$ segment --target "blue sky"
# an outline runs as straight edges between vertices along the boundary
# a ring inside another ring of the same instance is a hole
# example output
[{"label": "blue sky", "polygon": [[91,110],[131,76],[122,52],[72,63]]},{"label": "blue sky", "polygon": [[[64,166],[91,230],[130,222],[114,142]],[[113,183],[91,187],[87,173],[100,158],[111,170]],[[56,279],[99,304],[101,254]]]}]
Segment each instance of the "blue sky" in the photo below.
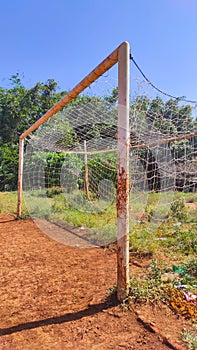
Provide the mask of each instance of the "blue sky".
[{"label": "blue sky", "polygon": [[[123,41],[128,41],[131,46],[131,52],[138,64],[150,80],[161,89],[175,96],[185,96],[189,99],[197,100],[197,0],[68,0],[0,0],[0,20],[1,42],[0,69],[0,86],[6,86],[9,77],[17,72],[24,75],[24,82],[29,88],[39,81],[44,82],[49,78],[55,79],[58,83],[61,90],[67,90],[73,87]],[[134,78],[139,75],[136,69],[131,64],[131,71]]]}]

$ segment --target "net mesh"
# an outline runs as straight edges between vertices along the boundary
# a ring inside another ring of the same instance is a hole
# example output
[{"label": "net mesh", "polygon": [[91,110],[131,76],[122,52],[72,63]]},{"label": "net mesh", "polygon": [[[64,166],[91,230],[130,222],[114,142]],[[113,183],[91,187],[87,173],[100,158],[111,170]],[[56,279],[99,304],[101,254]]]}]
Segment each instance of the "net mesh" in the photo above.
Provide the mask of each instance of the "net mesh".
[{"label": "net mesh", "polygon": [[[109,71],[107,75],[101,77],[81,94],[34,132],[26,141],[23,188],[26,204],[31,215],[41,228],[54,238],[63,243],[80,246],[105,245],[115,241],[117,236],[116,207],[117,175],[117,135],[118,131],[117,104],[118,91],[117,86],[117,81]],[[197,183],[197,146],[195,105],[185,103],[177,99],[167,99],[162,95],[155,95],[155,91],[145,82],[132,80],[131,84],[130,123],[130,210],[131,231],[137,225],[145,220],[149,223],[151,232],[157,229],[168,215],[173,198],[176,191],[196,191]],[[154,193],[158,193],[154,205],[150,204],[150,196]]]},{"label": "net mesh", "polygon": [[[53,227],[50,234],[55,238],[67,244],[83,246],[96,245],[106,245],[116,240],[117,233],[116,216],[117,148],[117,81],[107,76],[103,76],[54,116],[36,130],[27,141],[24,164],[24,174],[23,185],[26,204],[31,215],[41,228],[45,227],[45,231],[49,231],[50,224],[57,224],[61,229],[61,234],[59,229]],[[73,232],[66,233],[61,228],[68,228]]]},{"label": "net mesh", "polygon": [[[140,82],[138,81],[132,84],[135,88],[135,94],[131,103],[130,119],[131,137],[130,169],[131,179],[131,217],[133,217],[133,224],[141,222],[148,221],[150,233],[156,231],[163,221],[170,216],[170,209],[177,192],[177,191],[188,192],[195,192],[197,185],[197,141],[196,132],[197,128],[196,117],[196,107],[195,103],[185,103],[180,99],[166,98],[166,96],[157,92],[145,81]],[[157,193],[155,202],[152,199],[153,193]]]}]

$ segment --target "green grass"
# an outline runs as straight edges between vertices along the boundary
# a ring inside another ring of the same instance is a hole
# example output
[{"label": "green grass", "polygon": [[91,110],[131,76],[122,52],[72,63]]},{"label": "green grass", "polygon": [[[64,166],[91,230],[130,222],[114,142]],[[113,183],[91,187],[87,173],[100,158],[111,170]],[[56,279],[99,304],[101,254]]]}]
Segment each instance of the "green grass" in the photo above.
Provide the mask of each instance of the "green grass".
[{"label": "green grass", "polygon": [[[196,193],[172,193],[168,192],[163,194],[151,193],[148,196],[147,203],[144,214],[140,220],[131,222],[130,229],[130,244],[133,250],[140,252],[153,253],[159,250],[165,252],[169,255],[195,255],[197,252],[197,198]],[[187,203],[192,203],[193,207],[188,207]]]},{"label": "green grass", "polygon": [[188,350],[196,350],[197,348],[197,325],[193,325],[193,330],[190,330],[184,331],[181,333],[181,337],[185,342],[187,345]]},{"label": "green grass", "polygon": [[[154,193],[131,194],[130,202],[132,208],[130,222],[130,250],[141,254],[154,254],[160,251],[164,252],[168,255],[185,256],[195,255],[197,252],[197,193],[175,193],[170,191],[162,194]],[[87,202],[83,192],[80,193],[64,194],[56,188],[47,191],[39,190],[25,193],[23,202],[22,217],[37,217],[46,218],[63,222],[75,226],[83,226],[88,229],[88,234],[93,241],[100,241],[100,244],[115,241],[117,234],[117,227],[116,208],[115,203],[110,203],[102,201]],[[11,214],[16,215],[17,197],[17,192],[0,192],[0,213]],[[191,206],[187,208],[187,202]],[[145,219],[141,218],[144,214]]]},{"label": "green grass", "polygon": [[[7,214],[16,215],[17,213],[17,192],[0,192],[0,213],[3,214]],[[25,216],[23,217],[28,216],[28,211],[26,207],[24,202],[23,201],[22,208],[22,215]]]},{"label": "green grass", "polygon": [[[196,285],[197,281],[197,259],[190,259],[181,265],[169,265],[164,261],[159,261],[154,259],[148,264],[146,272],[133,270],[130,274],[129,290],[129,294],[122,303],[123,310],[132,309],[135,304],[153,303],[152,304],[163,302],[180,314],[182,314],[186,317],[191,319],[195,325],[196,317],[196,305],[195,303],[187,302],[184,294],[197,295]],[[196,337],[195,332],[187,332],[182,333],[182,338],[193,346],[196,342],[197,338]],[[115,285],[108,291],[108,296],[114,297],[117,293],[117,286]],[[191,349],[196,349],[195,347],[191,347]]]}]

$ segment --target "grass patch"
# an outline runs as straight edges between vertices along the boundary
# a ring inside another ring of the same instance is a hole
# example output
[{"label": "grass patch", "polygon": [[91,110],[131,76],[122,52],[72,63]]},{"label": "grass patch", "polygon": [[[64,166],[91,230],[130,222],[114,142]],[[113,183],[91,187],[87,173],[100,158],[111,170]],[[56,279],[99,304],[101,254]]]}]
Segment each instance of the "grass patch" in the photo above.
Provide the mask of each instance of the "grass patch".
[{"label": "grass patch", "polygon": [[[142,274],[132,272],[130,277],[129,294],[122,304],[123,308],[132,308],[133,304],[139,303],[141,304],[149,302],[150,303],[155,303],[162,302],[166,304],[178,314],[180,314],[187,318],[195,322],[197,321],[197,262],[195,258],[188,261],[180,266],[173,265],[170,267],[161,263],[154,259],[149,265],[146,273]],[[117,289],[114,288],[110,290],[111,293],[115,293]]]},{"label": "grass patch", "polygon": [[[0,213],[5,214],[17,215],[17,192],[15,191],[11,192],[0,192]],[[24,217],[28,217],[29,215],[27,208],[24,202],[22,204],[22,216]]]},{"label": "grass patch", "polygon": [[182,339],[187,345],[188,350],[196,350],[197,348],[197,325],[193,325],[193,331],[188,330],[181,333],[181,337]]},{"label": "grass patch", "polygon": [[[165,193],[153,193],[132,194],[130,199],[132,207],[130,221],[130,250],[143,255],[148,254],[153,256],[161,251],[170,256],[194,256],[197,252],[197,227],[196,223],[197,211],[197,193],[179,193],[170,191]],[[108,242],[115,242],[117,235],[117,223],[116,204],[101,200],[87,201],[84,192],[64,194],[60,188],[55,187],[47,190],[37,190],[28,192],[24,192],[24,198],[22,212],[22,217],[32,217],[47,218],[75,226],[82,226],[86,228],[90,239],[102,245]],[[0,192],[0,212],[7,214],[16,214],[17,196],[17,192]],[[186,207],[189,202],[190,206]]]}]

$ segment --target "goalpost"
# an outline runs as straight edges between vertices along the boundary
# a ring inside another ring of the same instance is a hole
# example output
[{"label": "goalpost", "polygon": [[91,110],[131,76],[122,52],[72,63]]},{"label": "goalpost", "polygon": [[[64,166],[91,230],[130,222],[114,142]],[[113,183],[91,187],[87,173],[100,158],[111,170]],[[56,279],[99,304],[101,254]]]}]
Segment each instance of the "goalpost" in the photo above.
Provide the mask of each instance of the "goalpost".
[{"label": "goalpost", "polygon": [[20,136],[19,145],[19,157],[18,180],[18,195],[17,214],[19,218],[21,216],[22,200],[23,176],[24,148],[24,142],[25,138],[47,121],[82,92],[118,62],[118,123],[117,127],[118,139],[117,145],[118,159],[117,182],[117,200],[116,204],[117,212],[117,287],[118,299],[122,300],[128,295],[129,289],[129,154],[130,140],[129,117],[129,104],[130,66],[130,50],[128,42],[124,42],[105,59],[89,74],[35,123]]}]

